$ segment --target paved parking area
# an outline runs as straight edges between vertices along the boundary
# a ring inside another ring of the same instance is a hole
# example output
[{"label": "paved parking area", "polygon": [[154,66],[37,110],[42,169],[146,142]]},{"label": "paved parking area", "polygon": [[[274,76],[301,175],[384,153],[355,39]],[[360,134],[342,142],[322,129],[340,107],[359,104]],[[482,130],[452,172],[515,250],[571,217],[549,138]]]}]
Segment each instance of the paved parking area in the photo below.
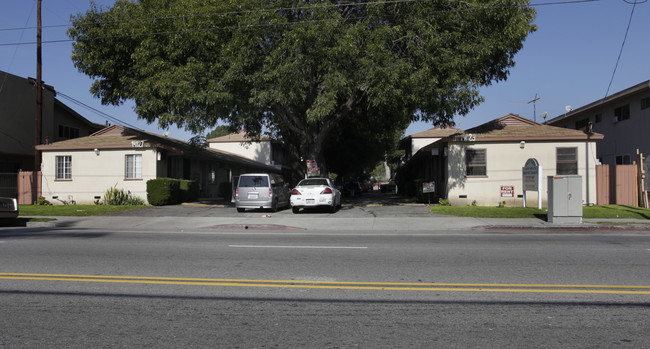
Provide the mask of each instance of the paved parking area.
[{"label": "paved parking area", "polygon": [[227,202],[209,201],[176,205],[153,207],[141,210],[121,212],[113,215],[121,216],[166,217],[233,217],[244,218],[248,217],[255,218],[271,216],[298,216],[302,217],[306,216],[325,217],[330,216],[344,218],[387,217],[425,217],[434,215],[425,204],[419,204],[412,198],[406,198],[393,193],[370,192],[355,198],[345,198],[340,209],[336,213],[331,213],[326,209],[313,209],[303,210],[298,214],[293,214],[289,207],[283,208],[276,212],[272,212],[268,210],[247,210],[242,213],[237,212],[233,204]]}]

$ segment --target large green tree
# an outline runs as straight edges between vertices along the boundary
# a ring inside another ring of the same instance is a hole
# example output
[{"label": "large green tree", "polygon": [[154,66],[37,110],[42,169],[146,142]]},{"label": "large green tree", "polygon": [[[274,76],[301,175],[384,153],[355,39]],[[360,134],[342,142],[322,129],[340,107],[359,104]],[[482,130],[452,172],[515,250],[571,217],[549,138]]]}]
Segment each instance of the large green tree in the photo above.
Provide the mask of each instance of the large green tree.
[{"label": "large green tree", "polygon": [[173,124],[198,133],[220,121],[245,130],[252,136],[268,133],[287,144],[296,159],[316,159],[325,168],[324,148],[336,128],[350,118],[397,120],[397,126],[418,119],[438,125],[453,124],[454,115],[464,115],[482,100],[478,88],[506,78],[527,35],[536,28],[532,23],[535,13],[526,0],[267,0],[117,0],[111,8],[95,8],[74,18],[69,34],[74,41],[72,58],[78,70],[96,79],[90,91],[105,104],[118,104],[132,98],[139,117],[164,127]]}]

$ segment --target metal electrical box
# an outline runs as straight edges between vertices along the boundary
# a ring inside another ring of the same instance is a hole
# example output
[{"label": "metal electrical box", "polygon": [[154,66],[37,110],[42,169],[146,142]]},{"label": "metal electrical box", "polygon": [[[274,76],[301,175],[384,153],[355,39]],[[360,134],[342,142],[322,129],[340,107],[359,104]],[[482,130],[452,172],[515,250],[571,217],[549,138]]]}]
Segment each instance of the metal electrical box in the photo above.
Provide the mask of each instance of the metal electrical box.
[{"label": "metal electrical box", "polygon": [[553,223],[582,223],[583,210],[582,207],[582,176],[574,175],[564,175],[560,176],[548,176],[548,212],[547,221]]}]

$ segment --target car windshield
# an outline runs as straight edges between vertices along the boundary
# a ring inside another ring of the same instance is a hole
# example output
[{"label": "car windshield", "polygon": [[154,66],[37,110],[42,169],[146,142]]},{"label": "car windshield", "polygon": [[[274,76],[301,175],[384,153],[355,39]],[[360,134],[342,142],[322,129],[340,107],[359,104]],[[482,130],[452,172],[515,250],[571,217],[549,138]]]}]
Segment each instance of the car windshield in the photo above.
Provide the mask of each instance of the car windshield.
[{"label": "car windshield", "polygon": [[268,177],[264,176],[241,176],[239,180],[239,187],[268,187]]},{"label": "car windshield", "polygon": [[304,180],[303,180],[297,185],[302,186],[327,186],[328,184],[327,180],[325,179],[306,179]]}]

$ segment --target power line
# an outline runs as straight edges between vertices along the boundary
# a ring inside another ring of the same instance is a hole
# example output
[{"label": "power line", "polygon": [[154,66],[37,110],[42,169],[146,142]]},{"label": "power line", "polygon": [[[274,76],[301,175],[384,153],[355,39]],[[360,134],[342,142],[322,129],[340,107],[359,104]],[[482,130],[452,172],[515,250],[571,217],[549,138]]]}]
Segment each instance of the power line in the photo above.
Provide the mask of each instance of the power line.
[{"label": "power line", "polygon": [[[193,32],[223,30],[238,30],[259,27],[282,26],[286,25],[307,24],[321,23],[331,21],[344,21],[352,19],[361,19],[364,17],[354,17],[350,18],[340,18],[317,20],[308,20],[280,23],[275,23],[255,24],[244,26],[235,26],[192,29],[173,31],[154,32],[137,34],[130,34],[118,36],[112,36],[98,37],[93,39],[119,38],[162,35],[177,34]],[[120,23],[149,21],[198,17],[231,15],[253,13],[258,13],[296,10],[296,8],[276,8],[272,9],[265,9],[242,11],[225,12],[208,14],[199,14],[175,16],[156,17],[133,19],[121,21],[105,22],[106,23]],[[525,7],[536,7],[556,5],[563,5],[596,2],[601,0],[572,0],[566,1],[531,4],[527,6],[514,5],[510,6],[481,7],[462,9],[434,11],[432,14],[439,13],[454,13],[506,9]],[[414,2],[418,0],[396,0],[388,1],[360,3],[354,5],[370,5]],[[317,5],[297,8],[301,10],[318,8],[335,7],[340,5]],[[0,46],[29,45],[35,44],[35,42],[20,42],[16,43],[0,43]],[[50,40],[42,42],[49,44],[56,43],[73,42],[73,39],[61,39],[59,40]],[[27,29],[33,29],[33,27],[27,27],[25,28],[10,28],[0,29],[0,31]],[[46,28],[65,27],[72,27],[72,24],[46,26]]]},{"label": "power line", "polygon": [[72,97],[65,94],[61,92],[57,91],[56,94],[71,102],[83,107],[89,110],[94,112],[99,115],[107,118],[120,125],[126,126],[138,130],[142,130],[138,127],[130,124],[117,118],[103,112],[82,102],[77,100]]},{"label": "power line", "polygon": [[[623,51],[627,38],[631,24],[635,8],[637,4],[637,0],[632,3],[632,9],[629,18],[623,41],[621,45],[614,69],[611,78],[604,98],[607,98],[609,96],[609,92],[612,84],[618,67]],[[623,0],[623,1],[630,4],[630,2]],[[640,3],[646,2],[646,0]]]}]

